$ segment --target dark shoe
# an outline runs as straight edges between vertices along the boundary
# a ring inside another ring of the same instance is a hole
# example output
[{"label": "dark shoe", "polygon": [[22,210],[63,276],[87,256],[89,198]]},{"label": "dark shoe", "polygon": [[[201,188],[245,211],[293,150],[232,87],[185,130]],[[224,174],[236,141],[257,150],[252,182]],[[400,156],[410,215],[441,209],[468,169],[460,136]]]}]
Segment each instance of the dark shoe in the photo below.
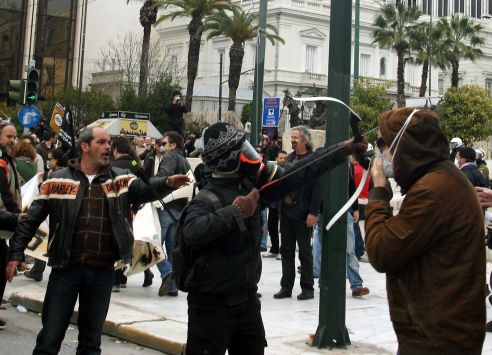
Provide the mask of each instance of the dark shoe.
[{"label": "dark shoe", "polygon": [[492,332],[492,321],[490,321],[486,323],[486,332]]},{"label": "dark shoe", "polygon": [[369,294],[370,292],[368,288],[366,287],[357,287],[356,289],[352,291],[352,297],[361,297]]},{"label": "dark shoe", "polygon": [[175,291],[170,291],[166,294],[169,296],[173,297],[177,297],[178,296],[178,292],[177,290]]},{"label": "dark shoe", "polygon": [[6,322],[2,319],[0,317],[0,330],[1,330],[5,329],[6,325]]},{"label": "dark shoe", "polygon": [[145,275],[144,280],[142,287],[148,287],[152,285],[153,283],[154,274],[150,271],[149,272],[145,272],[144,275]]},{"label": "dark shoe", "polygon": [[[125,285],[126,288],[127,280],[127,276],[126,276],[123,274],[121,274],[121,285]],[[124,272],[126,269],[125,267]]]},{"label": "dark shoe", "polygon": [[304,290],[303,289],[301,293],[297,295],[297,299],[301,301],[303,300],[307,300],[315,298],[314,297],[314,291]]},{"label": "dark shoe", "polygon": [[28,278],[38,282],[42,281],[43,277],[43,274],[41,273],[33,273],[32,270],[29,270],[24,272],[24,276]]},{"label": "dark shoe", "polygon": [[278,293],[274,294],[273,298],[278,299],[290,298],[292,295],[292,291],[286,288],[282,287]]},{"label": "dark shoe", "polygon": [[112,290],[112,292],[120,292],[120,285],[113,285]]},{"label": "dark shoe", "polygon": [[169,294],[171,286],[173,281],[172,278],[172,273],[167,274],[162,280],[162,282],[158,292],[158,295],[162,297]]}]

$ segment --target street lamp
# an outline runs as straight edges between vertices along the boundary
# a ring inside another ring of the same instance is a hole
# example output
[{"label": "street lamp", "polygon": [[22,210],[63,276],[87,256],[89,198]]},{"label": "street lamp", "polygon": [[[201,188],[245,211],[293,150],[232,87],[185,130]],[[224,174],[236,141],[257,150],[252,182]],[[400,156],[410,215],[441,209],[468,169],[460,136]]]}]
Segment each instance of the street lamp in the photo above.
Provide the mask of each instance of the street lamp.
[{"label": "street lamp", "polygon": [[[222,52],[220,55],[220,63],[219,88],[219,121],[221,121],[222,107],[222,84],[228,83],[229,79],[222,81]],[[255,68],[251,68],[240,73],[239,75],[241,75],[246,73],[251,72],[255,70]],[[265,70],[264,73],[267,73],[271,71],[272,70]]]}]

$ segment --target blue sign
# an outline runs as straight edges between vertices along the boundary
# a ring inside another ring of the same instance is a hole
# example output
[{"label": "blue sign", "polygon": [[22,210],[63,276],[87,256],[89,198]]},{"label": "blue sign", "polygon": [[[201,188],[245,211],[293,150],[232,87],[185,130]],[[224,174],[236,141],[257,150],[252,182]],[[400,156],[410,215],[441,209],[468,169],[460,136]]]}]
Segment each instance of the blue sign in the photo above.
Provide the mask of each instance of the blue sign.
[{"label": "blue sign", "polygon": [[38,107],[32,105],[28,105],[21,108],[18,112],[18,119],[20,123],[23,127],[30,128],[35,126],[39,123],[41,116],[41,112]]},{"label": "blue sign", "polygon": [[280,111],[280,98],[264,98],[264,107],[262,125],[264,127],[279,127]]}]

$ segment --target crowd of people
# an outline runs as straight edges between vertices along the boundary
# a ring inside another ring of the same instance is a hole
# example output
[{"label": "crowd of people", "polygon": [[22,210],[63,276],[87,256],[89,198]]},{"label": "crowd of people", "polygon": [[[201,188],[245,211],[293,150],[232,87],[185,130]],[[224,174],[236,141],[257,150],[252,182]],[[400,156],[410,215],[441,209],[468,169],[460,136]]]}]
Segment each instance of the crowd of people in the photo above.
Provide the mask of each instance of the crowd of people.
[{"label": "crowd of people", "polygon": [[[24,252],[40,224],[49,216],[48,264],[51,270],[43,305],[42,326],[33,354],[58,354],[77,299],[79,303],[79,353],[100,353],[101,335],[112,292],[119,292],[127,285],[124,269],[114,270],[115,261],[131,262],[133,246],[131,219],[143,203],[151,202],[156,207],[161,231],[161,247],[166,250],[167,258],[156,265],[162,281],[157,294],[161,297],[177,297],[180,290],[187,292],[188,312],[187,354],[264,353],[266,340],[257,285],[261,277],[262,257],[280,260],[282,268],[279,291],[272,296],[276,299],[291,298],[299,273],[299,301],[314,299],[315,280],[321,277],[323,230],[327,221],[323,221],[323,174],[341,164],[347,164],[349,180],[347,195],[353,195],[361,184],[361,192],[347,213],[346,272],[353,298],[370,294],[360,274],[359,260],[366,251],[370,264],[378,271],[386,274],[390,314],[399,344],[399,354],[480,354],[486,330],[485,229],[484,208],[492,206],[492,197],[484,151],[467,147],[456,137],[448,144],[435,114],[425,110],[399,109],[383,113],[375,149],[365,140],[358,142],[351,140],[314,150],[310,130],[303,126],[291,128],[291,153],[287,154],[280,140],[263,136],[259,147],[251,147],[246,134],[223,122],[207,127],[199,138],[193,135],[182,138],[182,122],[158,139],[147,137],[111,137],[100,127],[82,129],[77,142],[79,157],[70,160],[58,146],[56,135],[47,131],[40,140],[34,133],[17,138],[15,127],[7,122],[0,125],[0,230],[0,269],[0,297],[4,293],[6,282],[23,270],[26,278],[42,281],[46,263],[38,260],[28,269]],[[158,201],[173,191],[189,183],[189,157],[199,155],[202,161],[193,172],[200,191],[189,203],[186,197],[164,205]],[[27,212],[22,210],[20,187],[35,176],[39,178],[39,193]],[[405,197],[396,215],[390,204],[393,193],[389,179],[394,179]],[[359,159],[364,155],[372,160],[371,178],[363,181],[363,168]],[[179,96],[177,92],[168,108],[182,114]],[[144,272],[143,288],[152,285],[154,275],[150,269]],[[365,219],[365,234],[358,224]],[[300,266],[296,271],[296,248]],[[6,322],[0,319],[0,330]]]}]

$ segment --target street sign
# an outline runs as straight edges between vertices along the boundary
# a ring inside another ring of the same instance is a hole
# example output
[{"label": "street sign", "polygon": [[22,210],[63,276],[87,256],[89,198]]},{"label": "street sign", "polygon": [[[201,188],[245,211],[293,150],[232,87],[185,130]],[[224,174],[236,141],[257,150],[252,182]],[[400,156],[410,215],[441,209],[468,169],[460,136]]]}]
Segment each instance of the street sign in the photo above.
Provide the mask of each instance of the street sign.
[{"label": "street sign", "polygon": [[279,123],[280,113],[280,98],[264,98],[264,105],[262,125],[264,127],[278,127]]},{"label": "street sign", "polygon": [[26,128],[30,128],[35,126],[39,123],[41,116],[41,112],[38,107],[32,105],[28,105],[21,108],[18,112],[18,119],[21,125]]}]

